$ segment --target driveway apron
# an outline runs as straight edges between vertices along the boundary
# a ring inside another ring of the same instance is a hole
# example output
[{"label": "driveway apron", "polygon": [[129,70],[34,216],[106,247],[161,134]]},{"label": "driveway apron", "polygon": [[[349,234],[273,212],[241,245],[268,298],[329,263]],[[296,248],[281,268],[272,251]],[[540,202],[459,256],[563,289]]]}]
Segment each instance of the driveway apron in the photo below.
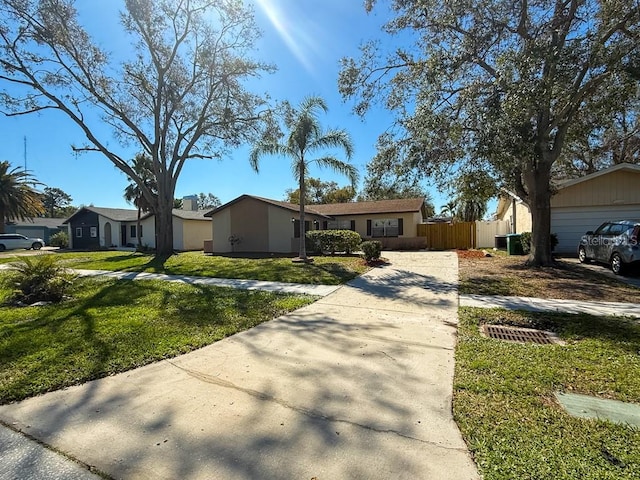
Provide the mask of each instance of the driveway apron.
[{"label": "driveway apron", "polygon": [[309,306],[186,355],[0,408],[1,420],[115,478],[196,479],[475,479],[479,477],[451,414],[452,385],[457,314],[457,256],[449,252],[383,252],[391,264],[373,270]]}]

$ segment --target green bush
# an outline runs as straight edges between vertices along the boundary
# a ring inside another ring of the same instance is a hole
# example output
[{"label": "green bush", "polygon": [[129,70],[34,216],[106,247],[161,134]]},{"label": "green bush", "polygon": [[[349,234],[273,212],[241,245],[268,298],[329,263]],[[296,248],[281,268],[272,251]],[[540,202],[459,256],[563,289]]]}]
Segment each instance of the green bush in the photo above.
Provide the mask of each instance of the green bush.
[{"label": "green bush", "polygon": [[10,301],[30,304],[40,301],[60,302],[71,284],[75,276],[67,272],[65,268],[59,265],[57,258],[53,255],[40,255],[23,257],[12,263],[12,269],[4,280],[13,291]]},{"label": "green bush", "polygon": [[366,262],[370,262],[379,259],[381,254],[382,248],[382,243],[376,240],[374,241],[366,241],[361,243],[360,247],[363,252],[363,256]]},{"label": "green bush", "polygon": [[[531,247],[531,232],[523,232],[521,235],[521,242],[523,251],[525,255],[530,253]],[[551,247],[551,251],[554,251],[555,247],[557,246],[558,242],[557,234],[551,233],[550,241]]]},{"label": "green bush", "polygon": [[49,242],[51,246],[63,248],[68,248],[69,244],[69,237],[67,233],[68,232],[60,231],[51,236]]},{"label": "green bush", "polygon": [[329,252],[334,255],[337,252],[344,252],[348,254],[358,249],[362,241],[360,235],[356,232],[349,230],[315,230],[307,232],[306,237],[312,246],[314,251]]}]

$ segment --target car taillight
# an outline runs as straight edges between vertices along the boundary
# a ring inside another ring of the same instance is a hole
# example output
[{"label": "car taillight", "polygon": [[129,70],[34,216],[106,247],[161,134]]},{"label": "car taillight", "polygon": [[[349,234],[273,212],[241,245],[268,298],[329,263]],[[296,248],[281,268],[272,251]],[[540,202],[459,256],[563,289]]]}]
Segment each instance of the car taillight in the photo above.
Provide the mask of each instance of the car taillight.
[{"label": "car taillight", "polygon": [[638,246],[638,239],[640,236],[640,226],[637,226],[633,231],[631,235],[630,240],[632,246]]}]

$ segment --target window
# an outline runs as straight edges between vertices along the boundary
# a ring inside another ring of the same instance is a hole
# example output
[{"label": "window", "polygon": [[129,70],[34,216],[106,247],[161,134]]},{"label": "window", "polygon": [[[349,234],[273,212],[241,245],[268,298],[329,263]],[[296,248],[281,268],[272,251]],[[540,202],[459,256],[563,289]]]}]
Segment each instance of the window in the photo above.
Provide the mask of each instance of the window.
[{"label": "window", "polygon": [[374,237],[397,237],[403,235],[403,221],[402,217],[397,219],[385,219],[367,220],[367,236]]},{"label": "window", "polygon": [[81,227],[77,227],[75,230],[75,234],[76,238],[81,238],[82,236],[82,229]]},{"label": "window", "polygon": [[130,237],[132,238],[136,238],[137,236],[136,225],[131,225],[130,228]]},{"label": "window", "polygon": [[327,229],[334,230],[355,230],[355,220],[337,220],[333,221],[327,221]]},{"label": "window", "polygon": [[[294,226],[294,238],[300,238],[300,224],[299,220],[294,220],[293,224]],[[310,229],[310,223],[309,221],[305,221],[305,233],[309,231]]]},{"label": "window", "polygon": [[90,228],[90,237],[92,238],[96,238],[97,236],[97,227],[93,226],[91,227]]}]

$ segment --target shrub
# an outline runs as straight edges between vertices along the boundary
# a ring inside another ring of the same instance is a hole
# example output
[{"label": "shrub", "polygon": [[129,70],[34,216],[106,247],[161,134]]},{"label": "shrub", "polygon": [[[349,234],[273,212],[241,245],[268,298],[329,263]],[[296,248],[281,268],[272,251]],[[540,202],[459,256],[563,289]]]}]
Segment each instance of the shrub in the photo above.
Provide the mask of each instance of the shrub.
[{"label": "shrub", "polygon": [[68,248],[69,244],[69,238],[67,232],[59,231],[51,236],[49,242],[51,246],[63,248]]},{"label": "shrub", "polygon": [[67,290],[72,284],[74,276],[66,271],[64,267],[60,266],[54,255],[37,255],[23,257],[12,264],[13,268],[7,276],[5,281],[14,290],[10,301],[30,304],[40,301],[60,302]]},{"label": "shrub", "polygon": [[315,230],[307,232],[306,236],[314,251],[329,252],[334,255],[337,252],[344,252],[348,254],[358,249],[362,241],[360,235],[356,232],[349,230]]},{"label": "shrub", "polygon": [[[522,247],[524,254],[529,254],[531,249],[531,232],[523,232],[521,235],[521,241]],[[557,234],[551,233],[550,241],[551,247],[551,251],[553,251],[557,245],[558,241]]]},{"label": "shrub", "polygon": [[363,256],[366,262],[370,262],[379,259],[381,254],[382,248],[382,243],[376,240],[374,241],[366,241],[361,243],[360,247],[363,252]]}]

